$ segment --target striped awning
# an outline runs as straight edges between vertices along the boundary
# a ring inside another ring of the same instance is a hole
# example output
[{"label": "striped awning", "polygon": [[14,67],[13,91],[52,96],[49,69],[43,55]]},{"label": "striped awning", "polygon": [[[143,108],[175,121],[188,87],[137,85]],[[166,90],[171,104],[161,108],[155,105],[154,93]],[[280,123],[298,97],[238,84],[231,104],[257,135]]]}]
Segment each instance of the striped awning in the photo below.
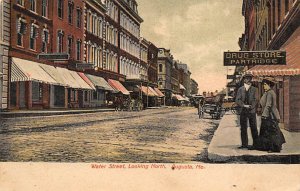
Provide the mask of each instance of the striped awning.
[{"label": "striped awning", "polygon": [[81,78],[77,72],[69,70],[65,68],[62,68],[58,67],[55,69],[57,69],[64,81],[69,87],[76,89],[81,89],[94,90],[94,88],[89,85]]},{"label": "striped awning", "polygon": [[139,86],[144,95],[148,96],[153,97],[157,96],[157,94],[153,92],[156,92],[153,90],[152,92],[151,88],[152,89],[149,85],[148,87],[144,86],[140,86],[142,87]]},{"label": "striped awning", "polygon": [[155,92],[157,93],[159,97],[165,97],[165,96],[158,88],[154,88]]},{"label": "striped awning", "polygon": [[255,66],[247,71],[246,72],[247,74],[251,74],[254,76],[284,76],[300,75],[300,28],[298,28],[284,45],[282,46],[281,50],[285,50],[287,55],[286,58],[286,65],[273,65],[265,66],[259,65]]},{"label": "striped awning", "polygon": [[109,85],[119,92],[120,92],[125,95],[130,95],[130,92],[118,81],[111,79],[108,80]]},{"label": "striped awning", "polygon": [[46,72],[42,69],[41,64],[36,62],[31,61],[13,57],[12,59],[11,70],[11,82],[24,81],[34,81],[42,83],[52,84],[59,85],[59,83],[54,79]]},{"label": "striped awning", "polygon": [[109,85],[107,81],[103,78],[101,77],[88,74],[85,74],[85,75],[93,84],[96,88],[109,91],[116,92],[116,90]]}]

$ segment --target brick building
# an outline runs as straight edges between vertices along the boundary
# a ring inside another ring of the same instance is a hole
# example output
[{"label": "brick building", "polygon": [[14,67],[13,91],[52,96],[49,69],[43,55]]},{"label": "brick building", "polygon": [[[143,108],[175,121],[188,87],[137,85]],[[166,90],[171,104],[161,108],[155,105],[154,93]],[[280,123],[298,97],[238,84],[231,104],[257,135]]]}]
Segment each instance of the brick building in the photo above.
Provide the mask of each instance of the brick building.
[{"label": "brick building", "polygon": [[10,1],[8,0],[0,0],[0,23],[2,23],[2,25],[0,29],[0,111],[8,109],[8,97],[9,77],[9,67],[8,69],[9,62],[8,51],[9,53],[10,35]]},{"label": "brick building", "polygon": [[281,121],[281,125],[286,129],[290,131],[300,131],[300,122],[299,115],[300,107],[300,103],[298,98],[300,94],[299,90],[300,80],[300,31],[299,27],[300,9],[300,0],[258,0],[254,1],[250,0],[243,0],[243,14],[245,17],[245,32],[240,40],[241,50],[254,50],[258,51],[269,50],[285,50],[287,54],[287,65],[273,66],[256,66],[246,71],[246,73],[250,73],[254,75],[259,89],[260,96],[262,95],[263,91],[260,81],[262,77],[269,76],[274,77],[278,82],[274,89],[277,95],[277,105],[280,113]]},{"label": "brick building", "polygon": [[[35,0],[28,1],[20,0],[15,0],[11,2],[11,13],[10,24],[11,40],[9,56],[10,56],[10,88],[9,95],[10,109],[41,109],[50,108],[85,107],[89,106],[89,98],[93,88],[84,82],[77,72],[66,69],[71,67],[76,63],[83,63],[83,19],[82,14],[83,6],[83,2],[79,0],[72,1],[54,0],[43,0],[39,1]],[[61,60],[53,61],[49,59],[37,59],[42,54],[47,54],[51,57],[55,57],[68,56]]]}]

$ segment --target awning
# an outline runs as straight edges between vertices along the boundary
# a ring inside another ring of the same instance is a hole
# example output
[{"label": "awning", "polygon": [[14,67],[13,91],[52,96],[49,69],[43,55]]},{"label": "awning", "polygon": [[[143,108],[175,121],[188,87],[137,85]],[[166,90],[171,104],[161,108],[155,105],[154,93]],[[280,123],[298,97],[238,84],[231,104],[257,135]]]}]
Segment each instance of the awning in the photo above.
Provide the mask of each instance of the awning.
[{"label": "awning", "polygon": [[108,80],[109,85],[115,89],[115,90],[119,91],[125,95],[130,95],[130,92],[118,81],[111,79]]},{"label": "awning", "polygon": [[181,95],[177,94],[173,94],[173,96],[171,96],[179,101],[185,101],[185,97],[184,99]]},{"label": "awning", "polygon": [[159,97],[159,96],[152,87],[149,87],[149,88],[153,94],[154,96]]},{"label": "awning", "polygon": [[186,89],[181,83],[180,85],[180,89],[182,90],[186,90]]},{"label": "awning", "polygon": [[76,89],[87,89],[92,90],[95,88],[93,88],[86,83],[77,73],[78,72],[71,71],[67,69],[58,67],[55,69],[57,69],[64,81],[69,87]]},{"label": "awning", "polygon": [[12,59],[11,72],[11,82],[24,81],[34,81],[42,83],[52,84],[56,84],[59,85],[59,83],[40,67],[42,64],[35,62],[27,60],[17,58],[13,57]]},{"label": "awning", "polygon": [[116,90],[111,87],[105,79],[101,77],[88,74],[85,74],[85,75],[93,84],[96,88],[109,91],[116,92]]},{"label": "awning", "polygon": [[148,86],[148,88],[145,86],[141,86],[141,88],[140,88],[143,93],[143,94],[147,96],[147,95],[151,97],[157,96],[151,91],[150,87],[151,89],[151,87]]},{"label": "awning", "polygon": [[281,50],[285,50],[287,55],[286,56],[286,65],[276,65],[264,66],[258,65],[245,72],[254,76],[285,76],[300,75],[300,28],[298,28],[289,39],[282,47]]},{"label": "awning", "polygon": [[165,97],[165,96],[158,88],[154,88],[155,92],[157,93],[159,97]]},{"label": "awning", "polygon": [[43,64],[40,65],[42,69],[46,72],[54,79],[60,84],[57,85],[64,86],[68,86],[68,84],[66,83],[61,75],[55,67],[49,65]]},{"label": "awning", "polygon": [[96,89],[96,88],[92,82],[85,74],[81,72],[77,72],[77,73],[88,85],[94,89]]}]

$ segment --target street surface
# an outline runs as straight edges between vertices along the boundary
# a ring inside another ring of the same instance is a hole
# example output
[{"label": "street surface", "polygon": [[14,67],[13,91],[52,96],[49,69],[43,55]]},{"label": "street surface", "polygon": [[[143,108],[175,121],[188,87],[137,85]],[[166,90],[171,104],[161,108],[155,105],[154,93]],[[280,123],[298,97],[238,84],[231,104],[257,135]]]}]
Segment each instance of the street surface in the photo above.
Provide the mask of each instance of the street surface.
[{"label": "street surface", "polygon": [[132,162],[171,163],[176,162],[180,163],[201,162],[207,162],[206,150],[213,133],[217,126],[220,120],[214,120],[207,116],[203,119],[199,119],[197,113],[197,109],[192,107],[173,107],[148,110],[137,112],[109,112],[59,116],[37,117],[32,117],[1,119],[0,126],[0,161],[25,161],[66,162]]}]

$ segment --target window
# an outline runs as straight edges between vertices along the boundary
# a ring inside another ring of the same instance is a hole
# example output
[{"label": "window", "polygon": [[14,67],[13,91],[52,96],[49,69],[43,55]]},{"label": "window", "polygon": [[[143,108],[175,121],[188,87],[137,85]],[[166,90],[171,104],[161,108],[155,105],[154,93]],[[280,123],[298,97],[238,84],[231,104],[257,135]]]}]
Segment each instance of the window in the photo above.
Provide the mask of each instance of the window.
[{"label": "window", "polygon": [[97,100],[98,98],[98,92],[97,91],[93,91],[93,100]]},{"label": "window", "polygon": [[84,101],[87,102],[88,100],[88,91],[84,91]]},{"label": "window", "polygon": [[58,31],[57,38],[57,52],[59,52],[59,53],[63,52],[63,35],[64,37],[63,31]]},{"label": "window", "polygon": [[73,22],[73,14],[74,4],[71,2],[69,2],[68,5],[68,20],[69,24],[72,24]]},{"label": "window", "polygon": [[30,0],[30,10],[36,12],[36,0]]},{"label": "window", "polygon": [[43,30],[42,39],[42,52],[46,53],[47,51],[47,45],[49,42],[49,31],[46,29]]},{"label": "window", "polygon": [[35,50],[36,48],[36,39],[38,35],[38,26],[34,24],[31,25],[30,40],[30,49]]},{"label": "window", "polygon": [[42,101],[43,90],[42,87],[42,83],[34,82],[33,80],[32,85],[32,101],[34,102],[38,102]]},{"label": "window", "polygon": [[24,19],[20,18],[18,18],[17,23],[17,45],[22,46],[23,46],[23,35],[25,34],[26,30],[26,21]]},{"label": "window", "polygon": [[289,10],[289,0],[285,0],[285,13],[286,15]]},{"label": "window", "polygon": [[47,0],[42,0],[42,16],[47,17],[48,12],[48,8],[47,4],[48,4]]},{"label": "window", "polygon": [[159,64],[159,72],[162,72],[162,64]]},{"label": "window", "polygon": [[60,18],[63,18],[63,0],[58,0],[58,11],[57,9],[58,13],[58,17]]},{"label": "window", "polygon": [[77,45],[76,58],[77,60],[81,60],[81,41],[79,40],[77,40]]},{"label": "window", "polygon": [[80,9],[77,9],[77,17],[76,26],[79,28],[81,28],[81,23],[82,13]]},{"label": "window", "polygon": [[72,57],[72,53],[73,41],[73,37],[69,36],[68,39],[67,46],[68,44],[68,53],[70,57]]},{"label": "window", "polygon": [[17,4],[24,6],[24,0],[17,0]]}]

